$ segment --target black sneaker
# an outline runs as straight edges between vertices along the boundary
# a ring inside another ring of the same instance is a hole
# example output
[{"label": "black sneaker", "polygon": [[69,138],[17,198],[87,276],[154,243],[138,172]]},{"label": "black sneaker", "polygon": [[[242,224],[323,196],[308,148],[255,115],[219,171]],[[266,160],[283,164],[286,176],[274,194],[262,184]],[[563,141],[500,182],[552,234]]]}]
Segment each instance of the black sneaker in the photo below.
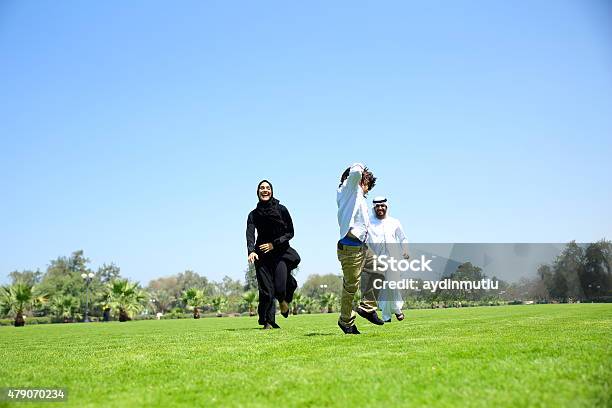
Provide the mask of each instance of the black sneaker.
[{"label": "black sneaker", "polygon": [[274,329],[280,329],[281,327],[277,324],[274,322],[269,322],[269,323],[272,327]]},{"label": "black sneaker", "polygon": [[370,312],[371,313],[366,312],[359,308],[357,308],[357,313],[362,317],[374,324],[377,325],[383,325],[384,321],[379,318],[378,314],[374,311]]},{"label": "black sneaker", "polygon": [[389,319],[388,320],[384,320],[385,323],[389,323],[393,320]]},{"label": "black sneaker", "polygon": [[348,327],[343,326],[339,321],[338,324],[338,325],[345,334],[361,334],[355,325]]}]

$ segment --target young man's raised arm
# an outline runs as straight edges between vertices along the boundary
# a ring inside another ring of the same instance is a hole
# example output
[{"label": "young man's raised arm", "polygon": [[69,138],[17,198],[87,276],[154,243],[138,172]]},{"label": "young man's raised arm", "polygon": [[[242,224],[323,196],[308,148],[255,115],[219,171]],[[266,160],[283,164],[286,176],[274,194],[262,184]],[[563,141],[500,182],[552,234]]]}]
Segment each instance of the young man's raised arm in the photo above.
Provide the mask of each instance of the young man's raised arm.
[{"label": "young man's raised arm", "polygon": [[360,163],[355,163],[350,166],[349,175],[346,181],[346,187],[356,188],[360,184],[362,176],[365,166]]}]

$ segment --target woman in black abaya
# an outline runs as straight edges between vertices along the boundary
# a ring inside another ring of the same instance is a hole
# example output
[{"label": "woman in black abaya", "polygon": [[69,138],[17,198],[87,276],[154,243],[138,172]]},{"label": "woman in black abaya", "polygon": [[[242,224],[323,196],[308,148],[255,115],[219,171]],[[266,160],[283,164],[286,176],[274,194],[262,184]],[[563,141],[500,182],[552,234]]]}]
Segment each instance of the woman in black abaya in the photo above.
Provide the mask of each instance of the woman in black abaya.
[{"label": "woman in black abaya", "polygon": [[256,208],[248,214],[246,234],[249,263],[254,263],[259,290],[259,303],[258,307],[259,323],[264,329],[279,328],[275,321],[275,298],[279,302],[281,313],[284,317],[288,317],[289,311],[289,304],[292,300],[297,284],[290,272],[299,264],[300,260],[298,253],[289,245],[289,240],[293,238],[294,232],[292,220],[288,210],[273,195],[273,188],[270,182],[262,179],[257,188],[257,194],[259,201]]}]

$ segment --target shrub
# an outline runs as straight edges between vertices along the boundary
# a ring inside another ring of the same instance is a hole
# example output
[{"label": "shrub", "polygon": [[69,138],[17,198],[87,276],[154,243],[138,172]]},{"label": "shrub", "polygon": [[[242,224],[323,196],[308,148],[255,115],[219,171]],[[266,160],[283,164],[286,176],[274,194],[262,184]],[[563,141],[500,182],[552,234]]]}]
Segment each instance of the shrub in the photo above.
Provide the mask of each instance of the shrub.
[{"label": "shrub", "polygon": [[[53,323],[53,322],[52,318],[47,316],[39,317],[31,317],[27,316],[25,320],[26,321],[26,325],[43,324],[48,324]],[[14,323],[14,319],[0,319],[0,326],[12,326]]]}]

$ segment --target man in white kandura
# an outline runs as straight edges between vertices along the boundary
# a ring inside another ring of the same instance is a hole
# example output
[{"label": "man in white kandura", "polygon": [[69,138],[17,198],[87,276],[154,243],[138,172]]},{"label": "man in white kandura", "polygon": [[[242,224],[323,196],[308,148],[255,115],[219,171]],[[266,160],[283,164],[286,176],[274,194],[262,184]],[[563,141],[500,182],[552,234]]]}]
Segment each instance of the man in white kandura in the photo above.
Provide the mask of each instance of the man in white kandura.
[{"label": "man in white kandura", "polygon": [[[368,246],[373,253],[377,256],[385,255],[396,260],[409,259],[408,247],[408,243],[400,222],[396,219],[387,215],[388,209],[388,203],[385,197],[379,196],[374,198],[373,203],[373,215],[370,220],[370,225],[368,231]],[[400,292],[398,288],[390,289],[386,287],[381,290],[380,298],[378,304],[382,311],[382,315],[384,322],[391,322],[391,315],[394,314],[399,322],[405,318],[402,309],[404,303]],[[398,282],[401,279],[399,270],[389,267],[385,273],[385,280]]]}]

